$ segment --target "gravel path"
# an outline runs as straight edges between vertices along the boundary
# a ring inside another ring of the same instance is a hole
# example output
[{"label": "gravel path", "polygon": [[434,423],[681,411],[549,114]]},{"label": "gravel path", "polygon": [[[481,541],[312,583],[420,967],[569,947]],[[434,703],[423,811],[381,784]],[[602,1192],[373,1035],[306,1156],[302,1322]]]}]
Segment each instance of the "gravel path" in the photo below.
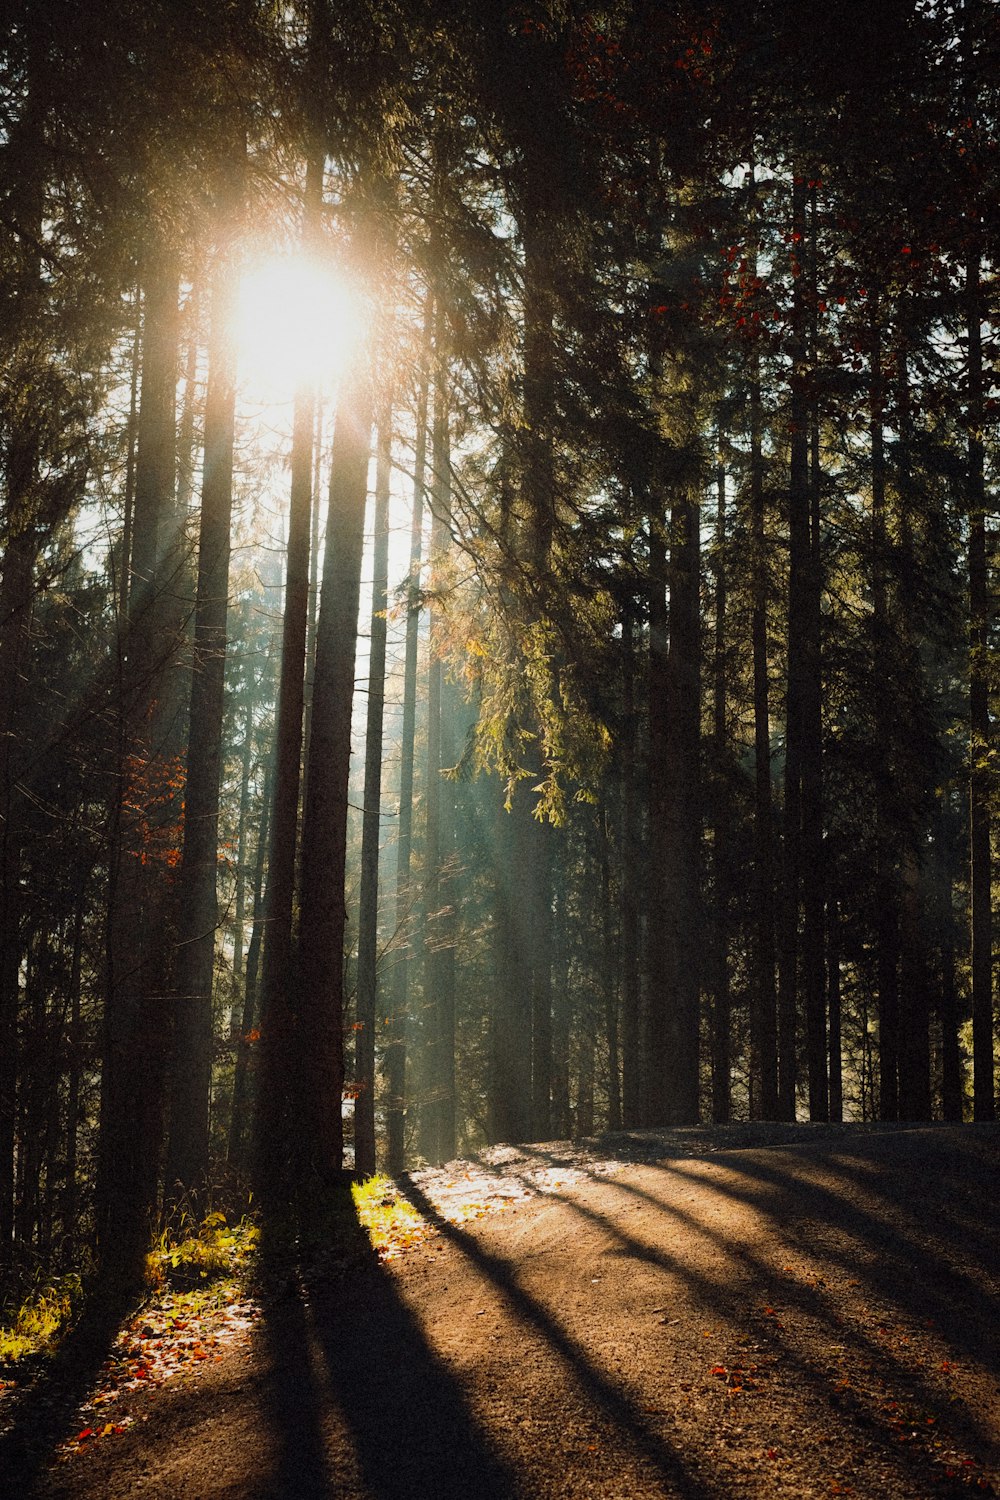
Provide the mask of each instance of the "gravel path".
[{"label": "gravel path", "polygon": [[132,1426],[53,1465],[40,1480],[41,1493],[78,1500],[224,1500],[537,1500],[766,1497],[907,1500],[1000,1493],[1000,1128],[753,1127],[632,1134],[535,1148],[496,1148],[479,1161],[410,1175],[402,1187],[439,1231],[400,1257],[338,1279],[289,1282],[246,1336],[186,1380],[130,1395]]}]

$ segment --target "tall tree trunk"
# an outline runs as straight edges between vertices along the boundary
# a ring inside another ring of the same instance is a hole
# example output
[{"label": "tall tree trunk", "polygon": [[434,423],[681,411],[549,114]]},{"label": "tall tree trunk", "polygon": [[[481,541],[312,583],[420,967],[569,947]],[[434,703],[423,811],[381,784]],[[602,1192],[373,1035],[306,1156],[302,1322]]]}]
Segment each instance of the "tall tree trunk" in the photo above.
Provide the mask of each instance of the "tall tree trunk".
[{"label": "tall tree trunk", "polygon": [[[879,1109],[882,1119],[898,1119],[900,1031],[898,972],[899,942],[899,884],[896,853],[897,833],[889,804],[891,739],[894,732],[892,710],[883,693],[877,693],[874,708],[879,765],[875,783],[876,819],[876,922],[879,1040]],[[880,298],[874,290],[869,303],[871,321],[870,410],[872,573],[872,682],[876,685],[886,668],[889,648],[889,588],[887,575],[886,474],[883,419],[885,398],[882,359]]]},{"label": "tall tree trunk", "polygon": [[713,677],[713,717],[712,740],[716,788],[713,825],[713,858],[715,911],[711,1051],[712,1093],[712,1119],[718,1123],[727,1123],[731,1116],[731,1002],[729,956],[729,911],[731,886],[729,823],[724,805],[723,792],[727,753],[727,663],[726,640],[727,587],[726,566],[727,531],[726,522],[726,471],[720,451],[716,472],[716,530],[714,547],[715,601]]},{"label": "tall tree trunk", "polygon": [[343,977],[346,919],[345,878],[351,738],[360,588],[372,426],[372,392],[367,350],[358,350],[341,382],[334,434],[324,564],[317,632],[314,697],[302,834],[299,939],[299,997],[295,1076],[299,1099],[300,1182],[322,1189],[334,1183],[342,1165],[343,1138],[342,1101],[344,1072]]},{"label": "tall tree trunk", "polygon": [[963,1118],[963,1073],[959,1031],[959,1005],[956,969],[955,912],[954,907],[952,845],[943,809],[939,808],[935,819],[934,836],[934,876],[937,887],[937,904],[940,912],[939,965],[937,1006],[941,1045],[941,1089],[942,1119],[960,1123]]},{"label": "tall tree trunk", "polygon": [[795,1118],[798,1069],[797,1042],[800,943],[799,938],[799,913],[802,888],[802,860],[804,696],[807,692],[808,583],[811,545],[806,318],[805,292],[799,263],[806,230],[804,179],[796,172],[792,193],[793,270],[791,375],[789,408],[790,460],[788,503],[789,556],[783,863],[778,1009],[779,1117],[788,1120]]},{"label": "tall tree trunk", "polygon": [[29,75],[27,100],[21,118],[6,143],[8,186],[5,213],[15,230],[7,283],[13,295],[8,295],[6,338],[14,357],[10,389],[20,399],[5,399],[4,489],[5,501],[0,527],[2,570],[0,577],[0,1272],[8,1264],[13,1248],[14,1219],[17,1062],[17,1031],[22,953],[21,844],[21,798],[18,788],[25,752],[18,737],[23,702],[35,565],[42,536],[37,528],[38,415],[34,410],[34,347],[41,302],[41,262],[39,254],[44,209],[42,176],[44,116],[38,89]]},{"label": "tall tree trunk", "polygon": [[[538,182],[530,181],[523,221],[524,263],[524,457],[523,480],[527,510],[525,552],[531,594],[527,609],[529,627],[541,621],[551,583],[552,551],[555,517],[554,434],[555,396],[553,264],[551,250],[554,227],[548,205],[536,197]],[[527,943],[530,972],[531,1018],[531,1138],[544,1141],[551,1133],[552,1045],[551,926],[552,892],[552,827],[547,817],[523,820],[520,831],[525,842],[522,878],[531,888],[526,897],[523,940]],[[535,707],[531,753],[531,781],[539,783],[545,775],[542,717]]]},{"label": "tall tree trunk", "polygon": [[411,877],[416,699],[420,606],[420,576],[425,483],[430,355],[435,315],[431,293],[425,297],[422,355],[417,395],[413,491],[405,646],[395,904],[395,932],[400,945],[393,967],[389,1017],[389,1039],[385,1054],[388,1091],[387,1120],[387,1161],[389,1173],[399,1174],[405,1167],[406,1082],[409,955],[412,898]]},{"label": "tall tree trunk", "polygon": [[[926,1120],[932,1118],[930,1021],[932,1009],[930,951],[926,933],[927,902],[924,869],[926,844],[923,805],[928,771],[921,776],[910,775],[903,787],[908,805],[903,810],[900,905],[901,939],[900,988],[906,999],[907,1023],[901,1030],[899,1060],[900,1112],[904,1118]],[[896,493],[898,549],[902,567],[909,570],[915,561],[912,518],[915,507],[910,462],[911,435],[910,376],[906,336],[906,301],[896,304],[901,333],[896,351]],[[901,654],[901,669],[917,689],[924,691],[923,672],[917,643],[920,627],[914,616],[914,602],[904,582],[896,585],[893,634]]]},{"label": "tall tree trunk", "polygon": [[255,696],[252,690],[248,690],[243,734],[235,873],[235,886],[233,900],[233,939],[232,980],[228,1032],[231,1039],[237,1040],[239,1035],[239,1017],[237,1011],[237,996],[245,991],[245,934],[247,914],[248,858],[249,823],[251,812],[251,774],[253,767],[253,740]]},{"label": "tall tree trunk", "polygon": [[[441,774],[455,762],[454,709],[438,643],[439,605],[431,609],[431,656],[429,666],[427,808],[425,857],[426,973],[425,1007],[428,1021],[428,1114],[430,1125],[425,1153],[442,1162],[453,1158],[456,1150],[455,1038],[455,942],[456,938],[455,817],[453,786]],[[433,535],[431,548],[438,565],[446,558],[451,539],[451,481],[449,428],[448,367],[440,343],[441,329],[439,324],[433,431],[432,484]]]},{"label": "tall tree trunk", "polygon": [[600,873],[602,921],[600,956],[601,987],[604,1003],[604,1028],[608,1065],[608,1131],[619,1131],[622,1127],[620,1052],[619,995],[615,971],[615,954],[618,943],[613,921],[614,903],[612,893],[610,845],[606,809],[600,809],[597,816],[598,858]]},{"label": "tall tree trunk", "polygon": [[[316,422],[317,392],[314,379],[301,383],[294,398],[289,512],[281,659],[277,704],[261,990],[261,1051],[255,1104],[254,1137],[255,1173],[259,1192],[266,1206],[287,1201],[294,1181],[289,1170],[292,1153],[290,1109],[295,1021],[293,919],[302,763],[313,484],[313,456]],[[325,152],[314,140],[307,162],[302,239],[308,247],[316,241],[322,205]],[[319,49],[315,34],[311,40],[314,59]]]},{"label": "tall tree trunk", "polygon": [[204,452],[183,845],[179,884],[176,984],[167,1175],[168,1193],[191,1195],[196,1203],[209,1173],[209,1126],[213,1044],[212,1002],[218,905],[217,898],[218,843],[233,488],[236,382],[235,318],[238,276],[231,229],[220,249],[212,293],[208,388],[205,415]]},{"label": "tall tree trunk", "polygon": [[531,1137],[531,971],[525,934],[529,923],[530,882],[523,877],[532,833],[524,825],[532,821],[528,796],[515,790],[510,811],[498,805],[494,851],[494,899],[495,903],[494,942],[495,986],[490,1028],[489,1135],[491,1142],[521,1142]]},{"label": "tall tree trunk", "polygon": [[[750,1118],[771,1119],[778,1118],[778,1043],[777,1020],[775,894],[777,874],[771,759],[770,691],[768,649],[769,581],[763,455],[763,421],[759,351],[754,347],[750,357],[749,401],[750,453],[749,496],[752,577],[751,640],[753,674],[754,762],[754,801],[753,964],[750,1005]],[[751,216],[756,231],[756,189],[752,164],[749,184]],[[756,272],[756,249],[753,264]]]},{"label": "tall tree trunk", "polygon": [[83,1072],[82,965],[86,881],[81,880],[78,889],[74,925],[70,978],[70,1010],[67,1040],[67,1086],[65,1164],[65,1180],[62,1213],[63,1235],[75,1246],[78,1241],[79,1164],[78,1159],[79,1128],[81,1121],[80,1101]]},{"label": "tall tree trunk", "polygon": [[567,1138],[572,1130],[570,1095],[570,1052],[571,1012],[569,992],[569,972],[567,914],[567,887],[564,856],[560,849],[560,856],[554,860],[553,879],[552,975],[553,991],[553,1055],[552,1126],[556,1138]]},{"label": "tall tree trunk", "polygon": [[[805,400],[809,433],[809,494],[808,547],[803,585],[801,735],[801,885],[803,912],[802,955],[809,1113],[812,1121],[826,1121],[829,1115],[828,1051],[826,1030],[825,935],[825,849],[823,832],[822,617],[823,572],[821,549],[822,480],[819,422],[814,388]],[[809,235],[809,363],[813,383],[818,360],[818,289],[816,188],[810,188]]]},{"label": "tall tree trunk", "polygon": [[[652,895],[649,921],[659,933],[659,953],[649,951],[650,1021],[649,1100],[650,1123],[696,1123],[699,1114],[700,770],[700,667],[698,509],[688,501],[678,501],[672,508],[669,525],[670,550],[667,570],[665,546],[654,521],[651,532],[650,563],[652,586],[650,609],[650,800]],[[665,640],[668,616],[662,601],[662,572],[669,577],[669,644]]]},{"label": "tall tree trunk", "polygon": [[261,814],[255,858],[251,936],[246,958],[242,1013],[237,1040],[232,1105],[227,1153],[228,1165],[240,1173],[245,1169],[247,1137],[251,1100],[251,1074],[254,1057],[254,1031],[257,1026],[260,963],[265,923],[264,877],[270,838],[269,824],[272,802],[273,762],[268,756],[261,796]]},{"label": "tall tree trunk", "polygon": [[32,600],[36,543],[29,513],[30,491],[21,493],[19,500],[11,480],[17,469],[8,469],[9,510],[0,594],[0,754],[0,1268],[7,1264],[12,1249],[14,1226],[15,1103],[17,1088],[17,1031],[22,953],[20,878],[21,848],[18,772],[23,754],[16,735],[24,689],[24,675]]},{"label": "tall tree trunk", "polygon": [[178,268],[172,253],[161,247],[149,253],[145,270],[142,384],[137,434],[135,520],[128,622],[123,663],[120,744],[120,793],[113,811],[111,852],[112,872],[108,925],[108,977],[104,1017],[101,1119],[95,1204],[99,1252],[104,1273],[124,1283],[140,1276],[158,1189],[165,1053],[163,1020],[169,991],[169,872],[177,831],[179,785],[172,752],[177,687],[169,667],[177,647],[175,585],[178,568],[175,493],[176,436],[175,409],[178,348]]},{"label": "tall tree trunk", "polygon": [[622,803],[621,818],[622,884],[621,957],[622,987],[622,1117],[626,1130],[641,1125],[643,1106],[642,1051],[640,1043],[641,975],[641,931],[639,886],[641,878],[641,838],[638,827],[639,809],[637,758],[638,718],[635,701],[636,657],[634,605],[628,600],[622,614],[623,712]]},{"label": "tall tree trunk", "polygon": [[376,1170],[375,1109],[375,1032],[377,1009],[377,970],[379,869],[387,617],[389,529],[389,499],[392,462],[392,414],[388,404],[378,422],[374,520],[374,547],[367,714],[357,973],[357,1025],[354,1067],[356,1090],[354,1124],[356,1174],[370,1177]]},{"label": "tall tree trunk", "polygon": [[967,311],[968,411],[967,487],[969,522],[969,681],[970,737],[969,801],[971,914],[970,966],[972,991],[974,1120],[993,1121],[996,1117],[992,964],[991,750],[993,737],[989,703],[991,606],[987,541],[987,503],[984,473],[984,389],[982,339],[983,299],[981,285],[981,256],[978,243],[969,251],[965,282]]},{"label": "tall tree trunk", "polygon": [[827,906],[827,988],[829,1067],[829,1119],[840,1123],[843,1119],[842,995],[841,990],[840,916],[836,895],[828,895]]},{"label": "tall tree trunk", "polygon": [[648,799],[649,841],[646,956],[648,1000],[643,1039],[645,1058],[645,1093],[643,1117],[644,1125],[663,1125],[668,1118],[669,1103],[666,1090],[666,1063],[669,1047],[669,1007],[671,999],[667,926],[669,920],[666,864],[667,778],[669,697],[666,528],[662,517],[652,513],[649,518],[648,679],[649,726]]}]

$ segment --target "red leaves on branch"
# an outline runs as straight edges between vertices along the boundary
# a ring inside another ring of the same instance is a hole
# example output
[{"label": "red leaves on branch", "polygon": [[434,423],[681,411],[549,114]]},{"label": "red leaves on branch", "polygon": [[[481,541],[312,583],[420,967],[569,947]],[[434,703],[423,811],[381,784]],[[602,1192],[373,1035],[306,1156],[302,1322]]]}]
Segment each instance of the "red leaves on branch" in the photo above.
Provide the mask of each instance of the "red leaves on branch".
[{"label": "red leaves on branch", "polygon": [[123,776],[122,809],[130,823],[130,835],[133,853],[141,864],[156,863],[167,869],[175,869],[180,863],[183,833],[185,769],[183,757],[157,754],[147,757],[137,753],[126,757]]}]

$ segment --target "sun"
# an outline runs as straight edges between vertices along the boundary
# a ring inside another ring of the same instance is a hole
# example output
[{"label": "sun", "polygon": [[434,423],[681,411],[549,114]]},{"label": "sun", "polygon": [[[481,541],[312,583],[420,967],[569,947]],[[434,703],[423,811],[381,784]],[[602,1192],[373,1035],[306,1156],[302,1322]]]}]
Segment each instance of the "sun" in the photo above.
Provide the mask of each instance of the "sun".
[{"label": "sun", "polygon": [[245,400],[253,405],[274,406],[292,401],[296,389],[305,382],[315,383],[322,391],[332,388],[363,331],[363,321],[359,295],[331,265],[301,254],[274,255],[249,266],[242,277],[238,302],[236,335],[240,386]]}]

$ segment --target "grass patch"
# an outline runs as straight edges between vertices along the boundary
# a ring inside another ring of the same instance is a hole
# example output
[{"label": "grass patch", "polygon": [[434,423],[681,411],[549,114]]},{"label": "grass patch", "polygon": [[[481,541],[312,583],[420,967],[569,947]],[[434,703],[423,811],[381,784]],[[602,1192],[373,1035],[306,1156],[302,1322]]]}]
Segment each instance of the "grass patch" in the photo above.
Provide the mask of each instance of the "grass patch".
[{"label": "grass patch", "polygon": [[244,1272],[257,1244],[258,1230],[246,1217],[230,1227],[221,1211],[207,1215],[196,1233],[176,1240],[163,1233],[147,1260],[147,1280],[155,1290],[166,1286],[176,1290],[194,1290],[218,1281],[238,1279]]},{"label": "grass patch", "polygon": [[82,1285],[79,1275],[72,1273],[50,1282],[30,1293],[20,1306],[4,1313],[0,1328],[0,1365],[11,1365],[30,1357],[48,1354],[53,1350],[78,1308],[82,1297]]},{"label": "grass patch", "polygon": [[368,1234],[371,1244],[381,1259],[391,1258],[437,1232],[399,1191],[392,1180],[384,1175],[379,1174],[352,1186],[352,1195],[359,1222]]}]

